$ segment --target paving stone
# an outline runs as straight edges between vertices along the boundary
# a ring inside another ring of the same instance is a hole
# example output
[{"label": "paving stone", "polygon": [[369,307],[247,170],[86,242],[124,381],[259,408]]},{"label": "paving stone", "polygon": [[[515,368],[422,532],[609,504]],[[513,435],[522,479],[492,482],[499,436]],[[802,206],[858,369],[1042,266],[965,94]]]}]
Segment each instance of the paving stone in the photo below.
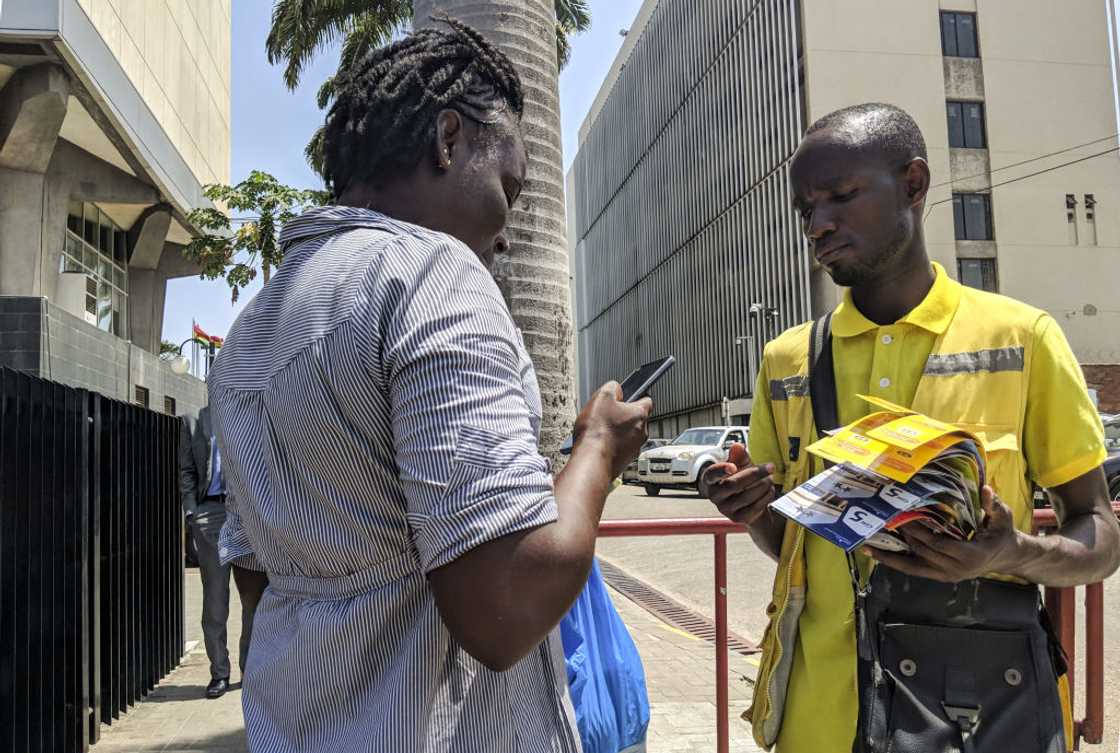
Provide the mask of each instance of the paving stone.
[{"label": "paving stone", "polygon": [[[236,672],[241,607],[231,582],[231,607],[227,633],[236,685],[223,698],[213,701],[203,698],[210,675],[200,632],[201,588],[197,569],[186,574],[186,637],[190,648],[182,664],[144,700],[110,727],[103,727],[101,740],[91,753],[247,753],[241,706],[241,693]],[[712,753],[716,750],[715,655],[712,645],[667,625],[613,590],[611,594],[642,656],[651,704],[651,724],[647,740],[647,753]],[[754,676],[755,668],[747,658],[732,653],[728,658],[731,673],[729,715],[731,753],[758,753],[747,724],[739,718],[750,700],[750,686],[741,678]]]}]

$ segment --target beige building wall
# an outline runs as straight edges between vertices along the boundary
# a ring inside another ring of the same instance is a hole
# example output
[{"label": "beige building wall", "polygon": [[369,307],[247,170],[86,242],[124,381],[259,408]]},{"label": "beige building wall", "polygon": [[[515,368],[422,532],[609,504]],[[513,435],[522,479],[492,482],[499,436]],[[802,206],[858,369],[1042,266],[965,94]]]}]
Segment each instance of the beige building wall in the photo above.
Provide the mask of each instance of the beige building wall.
[{"label": "beige building wall", "polygon": [[[1023,0],[1013,4],[979,1],[978,27],[983,65],[992,169],[1082,144],[1089,145],[1043,160],[993,174],[996,183],[1102,152],[1118,145],[1105,3],[1092,0],[1059,3]],[[1059,321],[1082,363],[1120,363],[1120,296],[1116,295],[1120,272],[1120,159],[1115,152],[993,189],[993,208],[1001,291],[1048,310]],[[1066,194],[1075,194],[1077,241],[1073,242],[1065,204]],[[1086,219],[1085,194],[1095,195],[1095,234]],[[1015,34],[1000,34],[1001,28],[1014,28]]]},{"label": "beige building wall", "polygon": [[[1013,0],[803,0],[807,119],[809,123],[834,109],[864,101],[884,101],[902,107],[914,116],[927,139],[933,182],[926,224],[929,253],[955,275],[957,255],[996,253],[1000,292],[1047,310],[1060,322],[1082,363],[1120,363],[1120,302],[1115,293],[1120,274],[1120,157],[1113,153],[1032,178],[1025,175],[1115,147],[1116,139],[1098,140],[1117,132],[1109,59],[1108,28],[1103,1]],[[994,245],[955,242],[951,197],[953,190],[980,190],[1016,177],[1024,179],[992,190]],[[988,150],[949,150],[945,104],[950,93],[956,98],[985,101]],[[980,51],[979,64],[942,57],[939,10],[976,11]],[[1092,193],[1096,200],[1096,244],[1091,245],[1083,195]],[[1065,194],[1076,194],[1078,235],[1074,244],[1066,214]],[[1093,144],[1039,161],[1034,158],[1096,140]]]},{"label": "beige building wall", "polygon": [[230,170],[230,95],[232,0],[78,0],[81,6],[199,182],[203,184],[228,181]]}]

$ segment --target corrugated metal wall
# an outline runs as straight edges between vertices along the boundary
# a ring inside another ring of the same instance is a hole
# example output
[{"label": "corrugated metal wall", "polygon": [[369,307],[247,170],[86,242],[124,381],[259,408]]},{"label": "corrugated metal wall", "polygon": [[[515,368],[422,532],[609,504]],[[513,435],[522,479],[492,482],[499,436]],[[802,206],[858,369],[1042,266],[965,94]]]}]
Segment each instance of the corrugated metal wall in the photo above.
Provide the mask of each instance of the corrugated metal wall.
[{"label": "corrugated metal wall", "polygon": [[611,378],[621,378],[639,363],[672,353],[679,363],[655,391],[657,416],[690,413],[750,393],[749,363],[756,363],[763,341],[810,316],[808,256],[790,200],[787,165],[804,128],[801,86],[799,0],[661,0],[575,158],[576,274],[582,395]]}]

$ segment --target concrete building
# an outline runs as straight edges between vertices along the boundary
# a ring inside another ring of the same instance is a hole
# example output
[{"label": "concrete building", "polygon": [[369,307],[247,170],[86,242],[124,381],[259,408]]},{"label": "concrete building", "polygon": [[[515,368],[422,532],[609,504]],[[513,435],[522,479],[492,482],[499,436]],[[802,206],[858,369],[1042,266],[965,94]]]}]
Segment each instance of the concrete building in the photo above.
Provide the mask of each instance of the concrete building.
[{"label": "concrete building", "polygon": [[753,382],[763,343],[782,330],[833,307],[841,293],[809,255],[790,201],[787,164],[805,127],[824,114],[854,103],[883,100],[913,114],[927,139],[934,184],[927,206],[927,237],[930,254],[966,284],[996,290],[1049,311],[1061,323],[1105,408],[1120,409],[1120,306],[1115,289],[1120,276],[1120,169],[1113,77],[1115,27],[1106,1],[864,0],[761,0],[749,3],[646,0],[581,130],[580,147],[569,179],[581,394],[649,359],[673,352],[680,364],[655,394],[659,403],[650,436],[673,436],[688,426],[744,420],[750,413]]},{"label": "concrete building", "polygon": [[4,0],[0,5],[0,364],[174,413],[197,409],[205,399],[205,387],[198,379],[176,376],[158,359],[167,279],[199,273],[180,253],[190,236],[186,215],[191,209],[208,204],[201,186],[229,180],[231,0],[199,0],[153,3],[142,0]]}]

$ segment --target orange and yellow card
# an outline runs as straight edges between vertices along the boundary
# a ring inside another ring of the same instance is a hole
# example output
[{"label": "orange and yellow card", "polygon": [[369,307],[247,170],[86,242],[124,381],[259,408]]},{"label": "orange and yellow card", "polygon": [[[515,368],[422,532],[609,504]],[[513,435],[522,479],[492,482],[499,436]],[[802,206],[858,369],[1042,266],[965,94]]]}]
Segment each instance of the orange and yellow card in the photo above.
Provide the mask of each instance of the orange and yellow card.
[{"label": "orange and yellow card", "polygon": [[808,451],[834,464],[849,463],[902,483],[908,482],[918,471],[947,449],[967,438],[971,438],[982,452],[983,445],[978,438],[957,426],[939,421],[878,398],[860,395],[862,399],[882,409],[810,445]]}]

